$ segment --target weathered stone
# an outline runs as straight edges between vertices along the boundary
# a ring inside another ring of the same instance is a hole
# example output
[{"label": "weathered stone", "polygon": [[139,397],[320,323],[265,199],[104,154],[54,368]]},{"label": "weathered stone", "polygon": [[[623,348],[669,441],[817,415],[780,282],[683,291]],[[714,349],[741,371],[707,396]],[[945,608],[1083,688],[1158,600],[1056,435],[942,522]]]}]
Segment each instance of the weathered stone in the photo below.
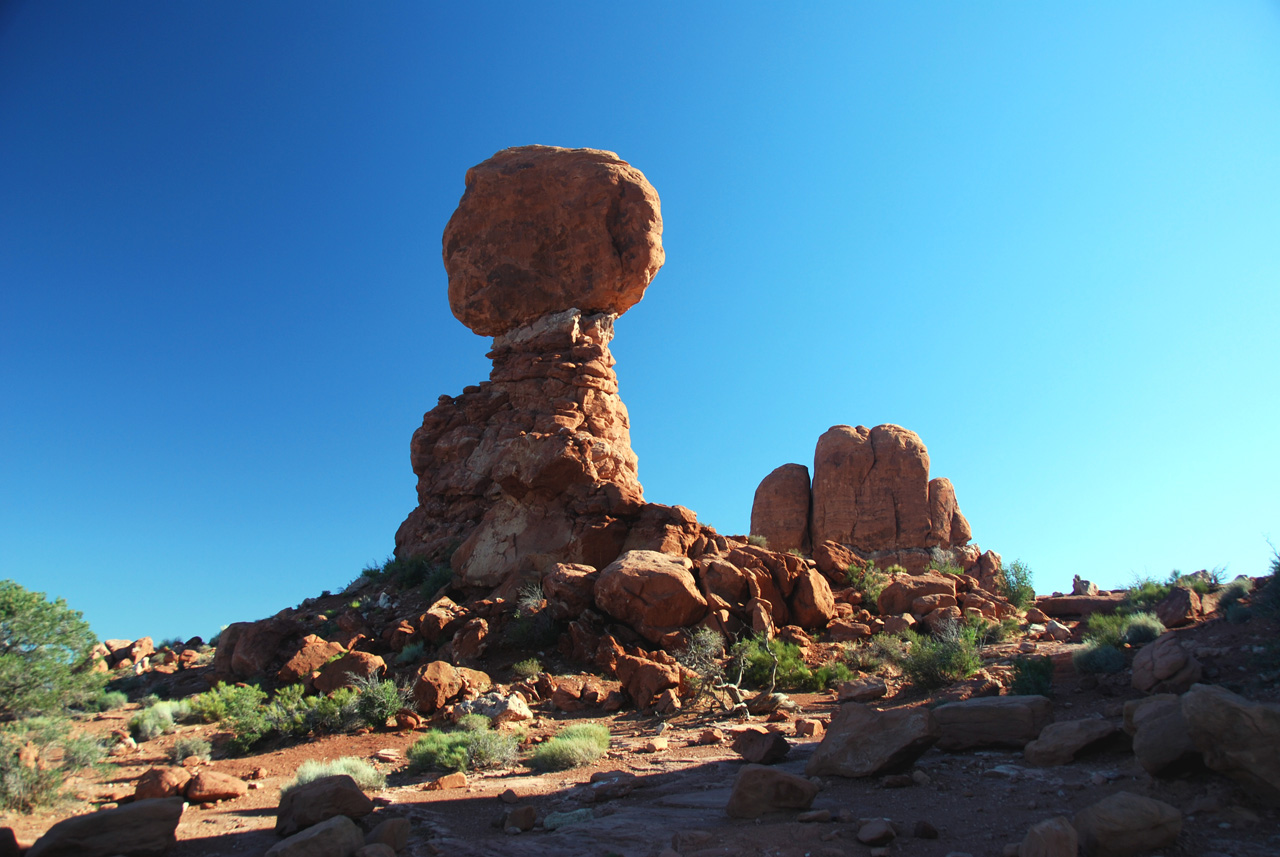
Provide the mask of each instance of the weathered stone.
[{"label": "weathered stone", "polygon": [[887,686],[884,680],[878,676],[866,676],[855,680],[840,683],[836,689],[837,701],[841,703],[849,702],[866,703],[884,697],[887,692]]},{"label": "weathered stone", "polygon": [[420,668],[413,686],[413,694],[417,710],[424,714],[431,714],[438,710],[459,694],[463,687],[463,679],[454,666],[446,661],[434,661]]},{"label": "weathered stone", "polygon": [[1116,611],[1125,600],[1125,593],[1090,596],[1044,596],[1036,598],[1035,607],[1048,617],[1066,617],[1082,619],[1096,613],[1110,614]]},{"label": "weathered stone", "polygon": [[857,835],[858,841],[871,846],[877,846],[886,845],[896,838],[896,833],[890,823],[883,819],[873,819],[862,824],[859,828]]},{"label": "weathered stone", "polygon": [[1024,757],[1032,764],[1042,766],[1064,765],[1073,760],[1078,753],[1116,733],[1117,726],[1109,721],[1098,719],[1082,719],[1050,723],[1043,728],[1036,739],[1027,743],[1024,749]]},{"label": "weathered stone", "polygon": [[561,621],[575,620],[593,605],[595,583],[599,573],[594,567],[586,565],[557,563],[542,577],[542,590],[547,603],[547,610],[552,618]]},{"label": "weathered stone", "polygon": [[659,642],[665,634],[696,623],[706,615],[707,605],[698,588],[691,572],[692,564],[687,558],[671,556],[650,551],[629,551],[602,570],[597,578],[594,595],[597,606],[611,616],[627,623],[652,642]]},{"label": "weathered stone", "polygon": [[196,804],[235,799],[248,793],[248,785],[237,777],[211,770],[203,770],[196,774],[187,785],[185,793],[188,801]]},{"label": "weathered stone", "polygon": [[1059,816],[1037,823],[1031,827],[1017,849],[1017,857],[1078,857],[1078,836],[1076,830],[1065,816]]},{"label": "weathered stone", "polygon": [[844,581],[848,569],[851,565],[864,566],[863,562],[852,549],[833,541],[828,540],[814,545],[813,558],[820,571],[832,581]]},{"label": "weathered stone", "polygon": [[1175,694],[1159,694],[1125,704],[1125,717],[1133,736],[1133,752],[1140,765],[1149,773],[1156,776],[1173,775],[1201,761],[1201,757],[1191,737],[1188,724],[1182,713],[1182,699]]},{"label": "weathered stone", "polygon": [[809,779],[780,771],[768,766],[748,764],[741,769],[735,781],[725,812],[732,818],[756,818],[769,813],[782,810],[808,810],[819,790],[818,786]]},{"label": "weathered stone", "polygon": [[180,797],[136,801],[113,809],[107,809],[62,820],[48,829],[26,853],[28,857],[109,857],[125,854],[135,857],[159,857],[176,844],[176,828],[186,805]]},{"label": "weathered stone", "polygon": [[407,845],[411,829],[411,824],[408,818],[390,818],[381,822],[369,832],[364,841],[366,845],[379,844],[384,844],[396,852],[402,851]]},{"label": "weathered stone", "polygon": [[336,815],[314,824],[292,835],[268,849],[263,857],[351,857],[364,846],[364,840],[360,830],[353,820],[345,815]]},{"label": "weathered stone", "polygon": [[791,745],[780,733],[761,727],[745,727],[735,731],[731,747],[737,753],[747,762],[764,765],[772,765],[784,759],[790,751]]},{"label": "weathered stone", "polygon": [[140,777],[135,786],[134,801],[173,797],[182,794],[191,778],[191,774],[181,767],[157,767],[149,770]]},{"label": "weathered stone", "polygon": [[1039,736],[1044,727],[1051,722],[1053,715],[1051,702],[1044,696],[1001,696],[970,699],[939,706],[934,712],[940,731],[938,747],[946,751],[957,751],[980,747],[1001,747],[1022,748]]},{"label": "weathered stone", "polygon": [[277,680],[282,683],[291,683],[299,681],[327,663],[336,655],[341,655],[345,651],[341,645],[335,642],[329,642],[316,635],[310,634],[304,636],[298,648],[288,659],[277,673]]},{"label": "weathered stone", "polygon": [[935,573],[920,575],[896,575],[883,589],[878,599],[878,610],[881,615],[900,615],[911,611],[912,606],[916,599],[935,594],[950,596],[954,606],[956,591],[956,583],[953,576]]},{"label": "weathered stone", "polygon": [[1182,697],[1181,712],[1187,723],[1191,740],[1202,753],[1207,766],[1239,781],[1258,797],[1274,805],[1280,805],[1280,705],[1247,700],[1219,686],[1195,685]]},{"label": "weathered stone", "polygon": [[628,655],[617,657],[615,672],[619,680],[638,708],[643,709],[649,706],[658,695],[668,688],[678,688],[680,680],[680,674],[677,667]]},{"label": "weathered stone", "polygon": [[810,485],[808,467],[798,464],[786,464],[777,468],[762,480],[755,493],[751,515],[751,532],[765,537],[772,549],[780,551],[795,549],[807,551],[809,547]]},{"label": "weathered stone", "polygon": [[385,661],[379,656],[364,652],[350,652],[325,665],[313,683],[320,693],[329,694],[343,687],[353,687],[358,680],[379,676],[386,671]]},{"label": "weathered stone", "polygon": [[1088,857],[1127,857],[1173,844],[1182,830],[1182,815],[1177,809],[1160,801],[1121,791],[1078,812],[1073,819],[1073,826],[1078,833],[1081,852]]},{"label": "weathered stone", "polygon": [[576,308],[585,312],[622,314],[639,300],[665,259],[661,243],[662,223],[657,193],[640,172],[608,151],[524,145],[502,151],[466,172],[466,191],[444,232],[444,259],[449,278],[449,302],[455,316],[479,335],[497,336],[550,313]]},{"label": "weathered stone", "polygon": [[275,830],[278,835],[288,836],[336,816],[345,816],[351,819],[358,819],[370,813],[374,808],[371,800],[349,775],[342,774],[317,779],[289,790],[282,795],[278,809]]},{"label": "weathered stone", "polygon": [[1177,634],[1166,633],[1153,642],[1143,647],[1134,658],[1132,666],[1132,684],[1135,689],[1145,692],[1164,692],[1181,693],[1187,690],[1200,679],[1202,671],[1201,665],[1179,638]]},{"label": "weathered stone", "polygon": [[835,615],[835,601],[827,580],[816,570],[806,568],[797,580],[790,603],[792,621],[803,628],[825,628]]},{"label": "weathered stone", "polygon": [[865,777],[905,771],[939,739],[940,731],[933,712],[927,709],[899,709],[881,712],[857,703],[844,703],[832,720],[822,741],[806,766],[806,774],[813,776],[837,775],[847,777]]},{"label": "weathered stone", "polygon": [[1156,604],[1153,610],[1156,616],[1166,628],[1174,628],[1194,624],[1202,615],[1201,599],[1196,591],[1187,587],[1176,586],[1172,588],[1169,595]]},{"label": "weathered stone", "polygon": [[471,616],[470,612],[447,597],[441,597],[418,619],[418,632],[423,639],[434,644],[446,637],[451,638],[456,632]]}]

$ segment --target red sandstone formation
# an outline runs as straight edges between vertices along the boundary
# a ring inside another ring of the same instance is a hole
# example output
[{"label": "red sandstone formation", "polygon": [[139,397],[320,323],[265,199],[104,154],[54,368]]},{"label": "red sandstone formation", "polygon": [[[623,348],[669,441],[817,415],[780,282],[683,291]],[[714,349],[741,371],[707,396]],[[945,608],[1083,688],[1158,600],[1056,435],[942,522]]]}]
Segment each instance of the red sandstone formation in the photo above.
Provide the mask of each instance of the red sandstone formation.
[{"label": "red sandstone formation", "polygon": [[760,484],[755,493],[751,516],[751,533],[767,535],[769,546],[781,551],[796,549],[807,552],[810,545],[809,530],[810,508],[810,483],[808,467],[797,464],[785,464],[772,471]]}]

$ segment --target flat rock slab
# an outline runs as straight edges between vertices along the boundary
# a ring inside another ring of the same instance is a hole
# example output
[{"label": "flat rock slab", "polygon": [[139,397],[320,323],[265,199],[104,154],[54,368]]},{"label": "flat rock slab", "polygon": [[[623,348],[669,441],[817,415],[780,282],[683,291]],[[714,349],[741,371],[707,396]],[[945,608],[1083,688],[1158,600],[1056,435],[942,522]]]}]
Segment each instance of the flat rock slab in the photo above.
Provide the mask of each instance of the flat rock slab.
[{"label": "flat rock slab", "polygon": [[933,711],[941,732],[937,746],[942,750],[951,752],[981,747],[999,747],[1022,748],[1038,737],[1043,729],[1052,721],[1053,714],[1051,701],[1043,696],[1028,695],[977,698],[943,705]]}]

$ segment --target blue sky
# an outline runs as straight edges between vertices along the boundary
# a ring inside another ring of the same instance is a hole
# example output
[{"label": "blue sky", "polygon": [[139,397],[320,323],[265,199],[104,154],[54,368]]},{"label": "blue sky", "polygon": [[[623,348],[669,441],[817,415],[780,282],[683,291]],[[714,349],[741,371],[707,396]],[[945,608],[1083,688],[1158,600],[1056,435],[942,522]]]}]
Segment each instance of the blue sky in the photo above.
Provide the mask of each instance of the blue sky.
[{"label": "blue sky", "polygon": [[1064,588],[1076,572],[1107,586],[1211,566],[1260,575],[1280,534],[1280,5],[1265,2],[652,4],[18,2],[0,8],[0,576],[69,599],[104,637],[208,635],[227,622],[259,618],[344,583],[391,551],[395,528],[415,504],[408,438],[437,397],[488,377],[487,342],[449,314],[439,236],[462,191],[465,169],[507,146],[535,143],[612,149],[646,173],[662,197],[667,261],[642,302],[618,322],[614,354],[648,499],[686,505],[724,533],[745,532],[757,482],[782,462],[811,463],[816,438],[832,424],[900,423],[923,436],[937,475],[950,477],[979,544],[1030,564],[1040,591]]}]

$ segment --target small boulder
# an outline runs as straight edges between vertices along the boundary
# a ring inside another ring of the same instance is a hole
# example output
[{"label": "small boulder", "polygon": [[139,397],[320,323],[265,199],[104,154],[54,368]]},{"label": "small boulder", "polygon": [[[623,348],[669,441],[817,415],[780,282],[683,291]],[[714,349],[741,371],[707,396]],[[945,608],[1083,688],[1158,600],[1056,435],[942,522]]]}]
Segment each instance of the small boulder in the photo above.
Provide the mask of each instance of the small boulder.
[{"label": "small boulder", "polygon": [[408,818],[399,817],[387,819],[378,824],[365,838],[365,845],[384,844],[396,852],[403,850],[407,845],[411,829],[411,824]]},{"label": "small boulder", "polygon": [[887,686],[884,680],[878,676],[867,676],[855,680],[840,683],[836,689],[837,701],[841,703],[849,702],[866,703],[884,697],[887,692]]},{"label": "small boulder", "polygon": [[790,751],[791,745],[780,733],[761,727],[745,727],[735,732],[731,747],[737,753],[747,762],[764,765],[771,765],[784,759]]},{"label": "small boulder", "polygon": [[338,815],[312,825],[276,844],[266,851],[264,857],[350,857],[364,846],[364,839],[359,828],[352,819],[344,815]]},{"label": "small boulder", "polygon": [[204,770],[199,773],[187,784],[186,795],[188,802],[196,804],[235,799],[247,794],[248,788],[246,783],[236,777],[211,770]]},{"label": "small boulder", "polygon": [[980,747],[1001,747],[1022,748],[1039,736],[1044,727],[1051,722],[1053,714],[1051,701],[1042,695],[982,697],[946,704],[934,710],[940,732],[938,747],[946,751],[957,751]]},{"label": "small boulder", "polygon": [[938,740],[940,731],[933,712],[925,708],[892,710],[881,712],[857,703],[844,703],[833,718],[823,739],[806,766],[806,775],[813,776],[867,777],[887,773],[899,773],[906,770]]},{"label": "small boulder", "polygon": [[1132,685],[1135,689],[1149,693],[1183,693],[1201,678],[1202,670],[1201,665],[1175,633],[1166,633],[1150,644],[1142,648],[1134,658],[1132,666]]},{"label": "small boulder", "polygon": [[1187,587],[1173,587],[1167,596],[1155,605],[1153,612],[1166,628],[1174,628],[1194,624],[1202,615],[1201,599],[1196,591]]},{"label": "small boulder", "polygon": [[345,816],[351,819],[361,818],[374,810],[373,802],[349,775],[342,774],[322,778],[294,787],[283,794],[278,808],[275,829],[278,835],[287,836],[337,816]]},{"label": "small boulder", "polygon": [[134,801],[172,797],[182,795],[192,776],[182,767],[157,767],[149,770],[138,779],[135,787]]},{"label": "small boulder", "polygon": [[430,715],[441,708],[460,693],[463,687],[463,679],[454,666],[446,661],[435,661],[425,665],[419,669],[412,690],[417,710],[422,713]]},{"label": "small boulder", "polygon": [[1136,701],[1131,710],[1126,703],[1126,719],[1132,724],[1133,752],[1142,768],[1154,776],[1170,776],[1195,766],[1201,761],[1201,756],[1192,740],[1187,722],[1183,715],[1181,698],[1173,694],[1160,694]]},{"label": "small boulder", "polygon": [[679,688],[680,674],[676,666],[656,662],[630,655],[622,655],[617,658],[615,673],[625,690],[640,709],[647,708],[666,688]]},{"label": "small boulder", "polygon": [[920,597],[937,594],[950,596],[955,605],[956,587],[954,578],[948,575],[933,572],[922,575],[897,575],[881,592],[878,599],[879,615],[899,615],[909,612],[915,600]]},{"label": "small boulder", "polygon": [[784,810],[809,810],[820,788],[809,779],[761,765],[748,764],[741,769],[735,781],[725,812],[732,818],[757,818],[768,813]]},{"label": "small boulder", "polygon": [[594,592],[595,603],[601,610],[629,625],[651,642],[659,642],[666,633],[695,624],[707,614],[707,602],[699,591],[691,570],[692,564],[689,559],[646,550],[633,550],[625,553],[598,573]]},{"label": "small boulder", "polygon": [[1238,781],[1263,800],[1273,805],[1280,805],[1280,704],[1250,701],[1219,686],[1196,685],[1182,697],[1181,712],[1187,724],[1191,740],[1202,753],[1207,766]]},{"label": "small boulder", "polygon": [[1086,857],[1126,857],[1171,845],[1175,842],[1182,828],[1182,815],[1176,808],[1160,801],[1121,791],[1080,811],[1074,816],[1073,825],[1078,834],[1081,850]]},{"label": "small boulder", "polygon": [[133,857],[158,857],[176,845],[176,829],[186,805],[180,797],[149,799],[66,819],[55,824],[42,835],[26,853],[28,857],[112,857],[123,853]]},{"label": "small boulder", "polygon": [[896,837],[896,832],[890,823],[884,819],[872,819],[862,824],[859,828],[857,835],[857,839],[864,844],[871,846],[879,846],[886,845]]},{"label": "small boulder", "polygon": [[1074,759],[1076,754],[1116,733],[1117,725],[1105,720],[1093,718],[1052,723],[1044,727],[1037,738],[1024,747],[1024,756],[1029,763],[1040,766],[1065,765]]},{"label": "small boulder", "polygon": [[303,638],[298,648],[288,659],[277,673],[277,680],[283,684],[297,682],[322,667],[337,655],[342,655],[345,651],[341,645],[335,642],[329,642],[316,635],[310,634]]},{"label": "small boulder", "polygon": [[1017,849],[1017,857],[1078,857],[1078,836],[1076,830],[1065,816],[1059,816],[1038,823],[1030,828]]},{"label": "small boulder", "polygon": [[578,618],[594,604],[594,591],[598,570],[591,566],[578,564],[556,564],[542,577],[542,590],[547,603],[547,610],[551,618],[560,621],[570,621]]},{"label": "small boulder", "polygon": [[382,674],[386,669],[386,665],[382,657],[366,652],[350,652],[323,666],[314,683],[315,687],[320,693],[329,694],[343,687],[352,687],[358,679],[364,679]]}]

